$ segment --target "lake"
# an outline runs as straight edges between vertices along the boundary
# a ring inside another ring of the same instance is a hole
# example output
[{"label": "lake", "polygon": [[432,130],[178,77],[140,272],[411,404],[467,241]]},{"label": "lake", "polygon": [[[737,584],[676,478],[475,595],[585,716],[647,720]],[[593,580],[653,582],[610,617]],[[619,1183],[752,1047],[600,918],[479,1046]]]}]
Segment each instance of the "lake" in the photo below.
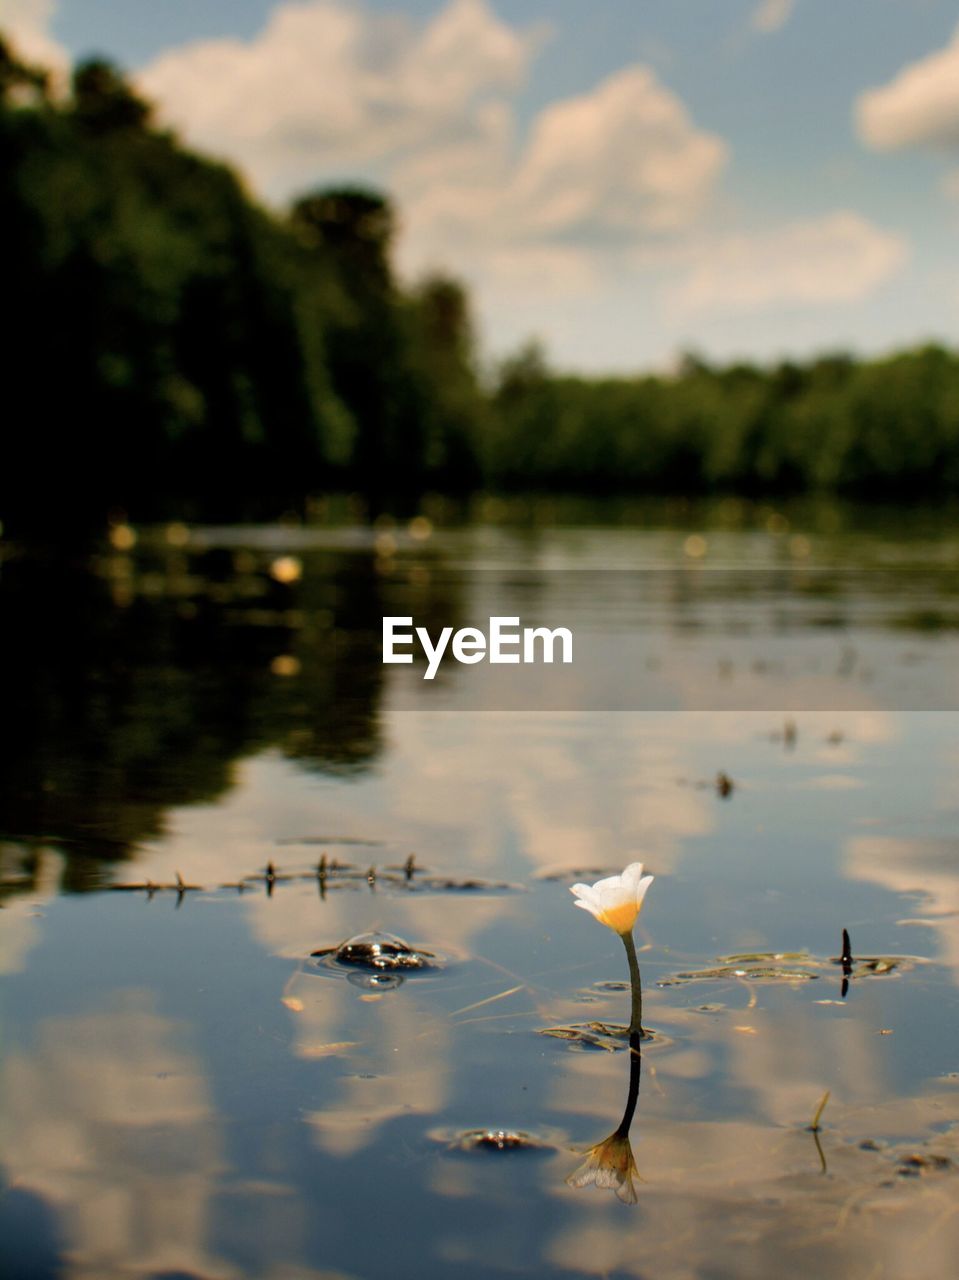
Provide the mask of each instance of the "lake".
[{"label": "lake", "polygon": [[[0,1270],[7,1280],[161,1278],[584,1277],[952,1277],[959,1239],[959,543],[948,516],[723,510],[597,519],[500,506],[472,524],[413,523],[122,531],[92,558],[7,554],[0,565],[2,733],[0,844]],[[574,664],[496,667],[445,662],[432,682],[423,663],[381,664],[381,617],[412,616],[433,633],[509,616],[574,632]],[[630,1051],[627,960],[617,936],[574,906],[570,885],[614,874],[638,859],[655,878],[634,931],[642,976],[644,1040]]]}]

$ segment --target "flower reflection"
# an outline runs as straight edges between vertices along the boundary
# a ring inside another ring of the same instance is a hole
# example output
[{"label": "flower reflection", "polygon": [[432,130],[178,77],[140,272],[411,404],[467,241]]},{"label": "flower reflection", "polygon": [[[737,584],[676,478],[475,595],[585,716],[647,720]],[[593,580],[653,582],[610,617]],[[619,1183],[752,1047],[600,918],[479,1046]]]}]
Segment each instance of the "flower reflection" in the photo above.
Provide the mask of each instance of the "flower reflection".
[{"label": "flower reflection", "polygon": [[613,1190],[620,1201],[627,1204],[635,1204],[637,1200],[634,1180],[639,1178],[632,1150],[629,1134],[637,1105],[641,1073],[641,1051],[639,1033],[633,1032],[630,1036],[630,1075],[626,1107],[619,1125],[609,1136],[587,1150],[585,1160],[566,1180],[568,1185],[575,1188],[595,1187]]},{"label": "flower reflection", "polygon": [[613,1190],[620,1201],[627,1204],[636,1204],[637,1198],[634,1180],[638,1175],[628,1134],[617,1129],[613,1134],[590,1149],[583,1164],[566,1179],[568,1185],[577,1189],[591,1186]]},{"label": "flower reflection", "polygon": [[637,1200],[635,1180],[639,1178],[633,1154],[629,1135],[638,1100],[641,1074],[641,1025],[635,1014],[637,1008],[641,1010],[641,993],[638,967],[631,965],[631,982],[634,1016],[629,1035],[630,1072],[626,1106],[620,1123],[610,1135],[587,1150],[585,1160],[566,1180],[568,1185],[577,1189],[591,1187],[613,1190],[620,1201],[626,1204],[635,1204]]}]

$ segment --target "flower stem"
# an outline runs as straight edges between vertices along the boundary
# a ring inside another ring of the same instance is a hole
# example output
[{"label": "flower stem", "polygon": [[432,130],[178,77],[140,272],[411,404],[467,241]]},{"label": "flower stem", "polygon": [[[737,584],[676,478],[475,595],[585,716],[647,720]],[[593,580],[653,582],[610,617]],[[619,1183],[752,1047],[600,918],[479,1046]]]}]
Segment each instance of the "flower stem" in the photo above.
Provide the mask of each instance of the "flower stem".
[{"label": "flower stem", "polygon": [[630,1034],[630,1071],[627,1101],[623,1116],[615,1134],[621,1137],[627,1137],[632,1123],[638,1099],[640,1085],[642,1058],[641,1043],[638,1034]]},{"label": "flower stem", "polygon": [[634,1037],[641,1038],[642,1034],[642,996],[641,979],[634,939],[631,932],[620,934],[626,950],[629,968],[631,992],[631,1017],[629,1029],[631,1044]]}]

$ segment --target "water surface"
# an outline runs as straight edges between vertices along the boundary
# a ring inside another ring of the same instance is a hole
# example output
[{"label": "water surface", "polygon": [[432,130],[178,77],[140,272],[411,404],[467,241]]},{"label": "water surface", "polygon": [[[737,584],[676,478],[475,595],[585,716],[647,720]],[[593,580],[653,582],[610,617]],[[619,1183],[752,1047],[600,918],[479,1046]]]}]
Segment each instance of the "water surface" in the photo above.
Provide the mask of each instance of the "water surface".
[{"label": "water surface", "polygon": [[[689,528],[262,529],[142,532],[137,549],[66,567],[10,554],[2,565],[2,803],[0,1260],[8,1277],[583,1276],[950,1276],[959,1239],[959,834],[959,727],[952,543],[946,534],[788,532],[773,528],[708,533],[701,548]],[[380,663],[380,617],[409,610],[436,629],[510,613],[575,629],[582,656],[565,685],[555,670],[509,686],[489,667],[445,667],[438,681]],[[637,929],[647,1028],[631,1135],[636,1203],[567,1182],[621,1120],[630,1084],[626,958],[616,937],[573,906],[568,888],[639,858],[656,877]],[[313,954],[377,930],[431,953],[422,967],[368,968]],[[843,927],[850,932],[853,964],[839,965]],[[808,1128],[827,1090],[817,1133]]]}]

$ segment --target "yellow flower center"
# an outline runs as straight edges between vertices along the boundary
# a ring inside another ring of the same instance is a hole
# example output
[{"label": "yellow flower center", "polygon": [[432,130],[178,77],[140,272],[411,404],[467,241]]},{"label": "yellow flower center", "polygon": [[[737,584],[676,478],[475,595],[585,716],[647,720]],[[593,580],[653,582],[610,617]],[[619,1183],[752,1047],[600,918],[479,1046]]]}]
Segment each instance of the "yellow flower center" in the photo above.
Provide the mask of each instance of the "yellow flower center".
[{"label": "yellow flower center", "polygon": [[599,918],[605,924],[612,929],[621,934],[629,932],[632,928],[639,913],[636,903],[627,901],[610,908],[605,909]]}]

